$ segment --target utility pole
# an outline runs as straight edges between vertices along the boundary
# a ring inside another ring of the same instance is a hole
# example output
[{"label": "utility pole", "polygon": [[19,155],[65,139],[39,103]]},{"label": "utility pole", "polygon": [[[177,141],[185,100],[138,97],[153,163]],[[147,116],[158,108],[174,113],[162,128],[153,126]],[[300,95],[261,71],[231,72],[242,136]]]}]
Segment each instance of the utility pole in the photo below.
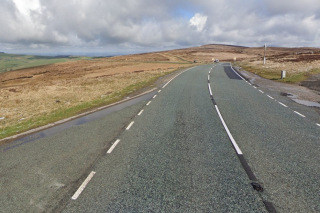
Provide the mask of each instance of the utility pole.
[{"label": "utility pole", "polygon": [[264,61],[263,63],[265,66],[266,62],[266,48],[267,46],[265,42],[264,49]]}]

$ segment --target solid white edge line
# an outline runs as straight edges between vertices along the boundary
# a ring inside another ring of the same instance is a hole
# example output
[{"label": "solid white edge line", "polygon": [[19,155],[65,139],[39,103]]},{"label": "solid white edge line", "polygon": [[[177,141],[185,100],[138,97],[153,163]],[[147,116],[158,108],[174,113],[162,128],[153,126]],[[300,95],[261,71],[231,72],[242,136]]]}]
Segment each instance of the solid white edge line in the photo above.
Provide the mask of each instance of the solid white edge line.
[{"label": "solid white edge line", "polygon": [[269,98],[273,100],[274,98],[269,95],[267,95]]},{"label": "solid white edge line", "polygon": [[71,199],[74,200],[76,200],[85,188],[86,186],[92,178],[96,173],[97,172],[92,171],[91,172],[82,184],[75,193],[72,197]]},{"label": "solid white edge line", "polygon": [[234,73],[238,75],[242,80],[246,80],[236,72],[233,68],[230,62],[230,66]]},{"label": "solid white edge line", "polygon": [[158,96],[156,95],[154,95],[153,98],[154,99]]},{"label": "solid white edge line", "polygon": [[151,101],[150,101],[145,105],[149,106],[151,103]]},{"label": "solid white edge line", "polygon": [[283,104],[283,103],[278,101],[278,103],[285,107],[289,107],[287,105]]},{"label": "solid white edge line", "polygon": [[217,105],[215,105],[216,110],[224,127],[233,145],[236,150],[237,154],[241,155],[243,154],[239,147],[238,146],[232,135],[229,130],[220,112]]},{"label": "solid white edge line", "polygon": [[126,129],[127,130],[129,130],[132,126],[134,123],[134,121],[132,121],[128,126]]},{"label": "solid white edge line", "polygon": [[144,111],[143,108],[138,114],[139,117]]},{"label": "solid white edge line", "polygon": [[120,141],[120,139],[117,139],[107,152],[109,154],[110,154]]},{"label": "solid white edge line", "polygon": [[294,111],[295,113],[302,117],[307,117],[302,114],[296,111]]},{"label": "solid white edge line", "polygon": [[208,86],[211,97],[213,95],[212,92],[210,84],[208,82]]},{"label": "solid white edge line", "polygon": [[258,90],[262,93],[265,93],[261,90]]}]

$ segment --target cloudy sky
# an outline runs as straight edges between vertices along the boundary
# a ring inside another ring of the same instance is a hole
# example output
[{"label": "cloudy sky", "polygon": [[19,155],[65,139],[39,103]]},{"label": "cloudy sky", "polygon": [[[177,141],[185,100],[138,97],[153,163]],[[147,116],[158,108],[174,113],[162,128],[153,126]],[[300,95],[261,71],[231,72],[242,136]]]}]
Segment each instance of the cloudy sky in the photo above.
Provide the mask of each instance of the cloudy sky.
[{"label": "cloudy sky", "polygon": [[96,54],[118,54],[189,47],[212,43],[218,43],[248,46],[261,46],[265,43],[274,46],[307,46],[320,47],[320,5],[319,0],[0,0],[0,51],[15,53],[69,54],[73,53]]}]

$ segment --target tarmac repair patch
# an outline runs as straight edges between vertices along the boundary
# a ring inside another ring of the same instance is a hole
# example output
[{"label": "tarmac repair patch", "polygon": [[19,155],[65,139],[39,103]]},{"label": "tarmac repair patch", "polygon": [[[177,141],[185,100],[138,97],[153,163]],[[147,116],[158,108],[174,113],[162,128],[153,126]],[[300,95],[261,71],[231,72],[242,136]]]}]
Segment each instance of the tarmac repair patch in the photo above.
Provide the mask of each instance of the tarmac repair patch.
[{"label": "tarmac repair patch", "polygon": [[243,80],[235,73],[234,72],[229,65],[228,67],[224,67],[224,70],[227,75],[230,79],[239,80]]}]

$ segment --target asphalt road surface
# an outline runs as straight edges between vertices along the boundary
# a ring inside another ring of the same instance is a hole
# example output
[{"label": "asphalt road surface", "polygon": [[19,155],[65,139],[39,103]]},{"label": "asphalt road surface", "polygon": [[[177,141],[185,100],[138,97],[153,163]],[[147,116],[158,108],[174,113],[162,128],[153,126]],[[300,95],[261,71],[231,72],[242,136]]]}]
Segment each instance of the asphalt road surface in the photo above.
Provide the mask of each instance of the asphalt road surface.
[{"label": "asphalt road surface", "polygon": [[187,70],[154,93],[136,103],[97,117],[87,122],[81,122],[43,137],[32,135],[24,141],[16,142],[1,147],[0,160],[0,212],[191,212],[320,212],[320,124],[319,115],[311,108],[298,105],[274,91],[252,85],[236,74],[228,64],[213,64],[197,67]]}]

